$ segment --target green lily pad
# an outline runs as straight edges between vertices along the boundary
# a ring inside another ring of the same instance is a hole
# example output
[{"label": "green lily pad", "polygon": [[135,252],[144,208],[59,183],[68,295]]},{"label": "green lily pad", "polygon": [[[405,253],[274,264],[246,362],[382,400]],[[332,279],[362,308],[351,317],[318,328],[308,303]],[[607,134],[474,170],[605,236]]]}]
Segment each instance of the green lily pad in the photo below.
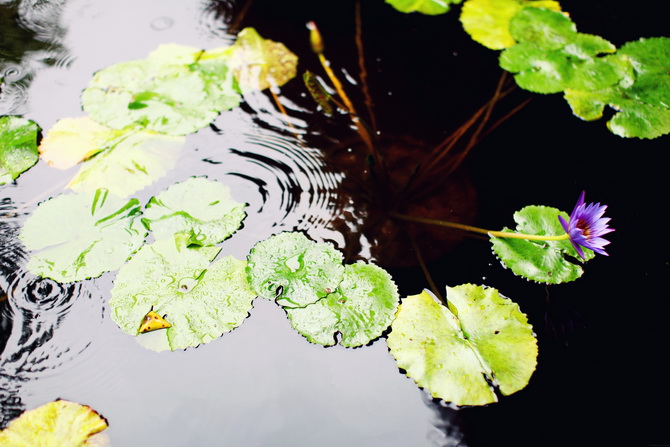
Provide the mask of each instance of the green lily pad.
[{"label": "green lily pad", "polygon": [[576,116],[589,121],[601,118],[607,105],[618,111],[607,124],[611,131],[620,136],[652,139],[670,133],[670,62],[670,38],[657,38],[643,39],[625,44],[616,54],[629,61],[634,73],[628,76],[618,85],[596,91],[585,91],[578,89],[565,90],[565,97]]},{"label": "green lily pad", "polygon": [[317,243],[307,238],[304,234],[297,232],[284,232],[257,243],[248,256],[248,271],[251,287],[261,297],[274,300],[286,307],[303,307],[317,301],[335,290],[342,280],[344,271],[342,254],[329,243]]},{"label": "green lily pad", "polygon": [[359,262],[355,264],[345,266],[344,276],[338,288],[333,292],[315,303],[299,308],[286,308],[293,327],[311,342],[328,346],[336,344],[335,336],[338,332],[341,336],[340,344],[347,347],[362,346],[379,337],[391,323],[397,309],[399,298],[397,287],[388,273],[376,265]]},{"label": "green lily pad", "polygon": [[64,400],[59,400],[42,405],[35,409],[24,412],[21,416],[10,423],[6,429],[0,431],[0,444],[4,447],[83,447],[89,445],[92,436],[104,430],[108,427],[107,421],[96,412],[87,406]]},{"label": "green lily pad", "polygon": [[2,116],[0,119],[0,185],[7,183],[15,179],[23,172],[29,169],[38,161],[37,138],[40,129],[38,125],[32,121],[15,116]]},{"label": "green lily pad", "polygon": [[459,4],[463,0],[386,0],[386,3],[391,5],[397,10],[404,13],[419,12],[428,15],[436,15],[443,14],[449,11],[451,4]]},{"label": "green lily pad", "polygon": [[[111,134],[111,138],[103,143],[104,149],[92,158],[82,163],[81,168],[67,186],[76,191],[86,192],[104,188],[121,197],[127,197],[149,185],[159,178],[163,176],[175,166],[185,139],[181,137],[170,136],[142,130],[128,130],[115,134]],[[82,131],[82,139],[87,140],[96,136],[88,136]]]},{"label": "green lily pad", "polygon": [[174,233],[187,233],[191,235],[191,242],[200,245],[215,245],[229,237],[240,228],[242,222],[246,215],[244,209],[245,205],[232,199],[229,187],[219,182],[202,177],[193,177],[184,182],[175,184],[156,196],[151,198],[146,207],[142,221],[153,233],[157,239],[173,237]]},{"label": "green lily pad", "polygon": [[92,157],[110,146],[115,139],[123,135],[124,131],[116,130],[100,125],[87,116],[61,119],[55,123],[42,140],[39,146],[40,158],[50,166],[60,169],[67,169],[79,163]]},{"label": "green lily pad", "polygon": [[[541,283],[556,284],[575,280],[583,274],[583,268],[569,259],[582,260],[568,239],[556,241],[538,241],[507,238],[491,237],[494,252],[500,260],[516,274]],[[533,235],[554,236],[566,234],[558,219],[559,214],[568,220],[569,216],[555,208],[543,206],[528,206],[514,214],[514,219],[517,224],[516,230],[504,229],[503,231],[516,232]],[[586,260],[592,259],[595,255],[591,250],[583,249]]]},{"label": "green lily pad", "polygon": [[159,47],[145,60],[124,62],[110,66],[96,73],[81,97],[84,110],[95,120],[115,129],[135,127],[171,135],[186,135],[207,126],[219,113],[237,106],[240,100],[232,74],[224,64],[219,64],[216,72],[200,70],[197,62],[203,51],[196,48],[172,44]]},{"label": "green lily pad", "polygon": [[460,405],[483,405],[498,401],[494,387],[504,395],[509,395],[525,387],[536,367],[537,342],[525,315],[520,311],[517,304],[501,296],[496,289],[467,284],[447,289],[448,308],[437,302],[433,296],[426,292],[403,299],[391,326],[392,330],[387,340],[390,351],[401,369],[435,397]]},{"label": "green lily pad", "polygon": [[550,0],[467,0],[463,5],[460,20],[466,32],[477,42],[490,49],[499,50],[510,47],[516,43],[509,30],[511,18],[524,7],[544,8],[559,12],[561,8],[558,2]]},{"label": "green lily pad", "polygon": [[140,213],[140,205],[137,199],[124,200],[104,190],[99,190],[93,193],[63,194],[40,204],[26,221],[19,236],[24,245],[32,251],[27,268],[34,274],[61,282],[71,282],[99,276],[104,272],[118,269],[143,243],[147,232],[139,220]]},{"label": "green lily pad", "polygon": [[[173,350],[194,347],[213,340],[239,326],[246,318],[256,295],[249,287],[245,270],[246,262],[227,256],[217,261],[212,262],[221,249],[213,246],[188,247],[189,234],[180,234],[172,239],[163,239],[142,247],[132,259],[120,269],[114,282],[110,304],[112,318],[122,330],[138,338],[141,344],[143,338],[162,337],[165,347]],[[152,310],[162,316],[172,327],[139,335],[139,328],[145,316]]]},{"label": "green lily pad", "polygon": [[508,48],[501,53],[500,64],[502,68],[515,74],[515,80],[520,87],[536,93],[555,93],[570,89],[593,91],[617,84],[628,73],[629,62],[621,56],[604,56],[616,52],[616,47],[601,37],[577,32],[574,23],[562,13],[545,9],[527,7],[522,9],[513,16],[510,22],[510,32],[517,44]]},{"label": "green lily pad", "polygon": [[283,85],[296,76],[297,70],[298,57],[287,48],[284,44],[267,39],[263,39],[254,28],[245,28],[238,33],[234,46],[207,51],[200,58],[201,67],[206,70],[211,60],[223,58],[232,71],[242,91],[263,90],[274,86],[278,87]]}]

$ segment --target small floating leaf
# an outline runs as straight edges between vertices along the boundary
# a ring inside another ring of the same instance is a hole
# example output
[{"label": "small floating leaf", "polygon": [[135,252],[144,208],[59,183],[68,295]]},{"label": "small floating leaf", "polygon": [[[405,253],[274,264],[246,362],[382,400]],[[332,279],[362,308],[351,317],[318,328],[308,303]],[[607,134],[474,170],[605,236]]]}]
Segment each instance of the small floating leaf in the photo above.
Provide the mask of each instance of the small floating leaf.
[{"label": "small floating leaf", "polygon": [[628,62],[620,56],[603,56],[616,51],[615,45],[600,37],[577,32],[574,23],[564,14],[546,9],[530,8],[522,8],[510,21],[510,33],[517,43],[503,51],[500,57],[500,67],[515,74],[515,80],[520,87],[536,93],[558,93],[570,88],[591,91],[614,85],[624,78],[629,68]]},{"label": "small floating leaf", "polygon": [[[550,284],[556,284],[575,280],[583,274],[583,270],[580,265],[570,261],[566,256],[577,260],[581,259],[569,240],[551,241],[537,241],[518,239],[491,237],[494,252],[502,262],[516,274],[535,281]],[[565,232],[558,219],[559,214],[568,220],[568,215],[555,208],[543,206],[528,206],[514,214],[514,219],[517,224],[516,230],[503,229],[506,231],[516,231],[520,233],[535,235],[561,235]],[[592,250],[584,249],[586,260],[590,260],[595,256]]]},{"label": "small floating leaf", "polygon": [[75,118],[65,118],[57,121],[42,140],[39,146],[40,157],[50,166],[60,169],[67,169],[93,156],[112,145],[113,140],[124,134],[124,131],[115,130],[99,124],[87,116]]},{"label": "small floating leaf", "polygon": [[19,236],[24,245],[33,252],[28,263],[28,268],[32,273],[61,282],[71,282],[99,276],[104,272],[118,269],[143,243],[147,232],[139,220],[140,206],[137,199],[125,200],[113,195],[104,190],[99,190],[93,193],[65,194],[41,203],[25,223]]},{"label": "small floating leaf", "polygon": [[335,344],[335,333],[341,333],[340,344],[347,347],[362,346],[379,337],[392,321],[397,308],[399,299],[397,288],[390,275],[377,265],[360,263],[345,266],[344,276],[338,288],[328,295],[315,303],[299,308],[286,309],[292,325],[297,330],[311,342],[328,346]]},{"label": "small floating leaf", "polygon": [[313,99],[321,108],[324,113],[329,116],[332,115],[334,110],[331,104],[332,98],[330,94],[325,89],[316,76],[308,70],[303,73],[303,81]]},{"label": "small floating leaf", "polygon": [[88,406],[64,400],[58,400],[43,405],[35,409],[24,412],[21,416],[10,423],[6,429],[0,431],[0,444],[4,447],[85,447],[92,436],[104,430],[108,427],[106,420]]},{"label": "small floating leaf", "polygon": [[[225,49],[228,64],[243,91],[266,89],[275,86],[281,86],[285,84],[296,76],[298,59],[284,44],[267,39],[263,39],[254,28],[244,28],[237,36],[235,44],[231,47]],[[216,56],[222,50],[215,50],[204,53],[201,59],[203,65],[207,64],[208,58]]]},{"label": "small floating leaf", "polygon": [[249,280],[252,288],[261,297],[274,300],[286,307],[301,307],[315,302],[337,288],[342,280],[344,271],[342,254],[329,243],[317,243],[307,238],[304,234],[297,232],[285,232],[273,236],[256,244],[249,254],[248,261]]},{"label": "small floating leaf", "polygon": [[176,233],[188,233],[192,235],[191,242],[201,245],[212,245],[220,243],[239,229],[246,214],[244,210],[245,204],[237,202],[231,197],[230,188],[219,182],[202,177],[194,177],[183,182],[175,184],[156,196],[151,198],[147,205],[144,213],[143,222],[154,234],[157,239],[172,237]]},{"label": "small floating leaf", "polygon": [[144,333],[162,329],[168,328],[172,326],[165,318],[160,316],[159,314],[152,310],[146,314],[140,325],[139,333]]},{"label": "small floating leaf", "polygon": [[397,10],[404,13],[419,12],[428,15],[436,15],[443,14],[449,11],[451,4],[459,4],[463,0],[386,0],[386,3],[392,5]]},{"label": "small floating leaf", "polygon": [[550,0],[539,0],[535,1],[529,0],[467,0],[463,5],[460,20],[466,32],[477,42],[491,49],[498,50],[510,47],[516,43],[509,30],[510,21],[515,14],[523,8],[527,6],[538,8],[544,8],[560,12],[561,8],[558,2]]},{"label": "small floating leaf", "polygon": [[115,129],[138,127],[170,135],[186,135],[207,126],[220,112],[238,106],[240,98],[235,88],[232,75],[224,64],[218,64],[216,72],[201,70],[197,62],[203,51],[196,48],[171,44],[160,47],[146,59],[119,63],[106,68],[96,73],[81,97],[84,109],[95,120]]},{"label": "small floating leaf", "polygon": [[[132,259],[120,269],[115,280],[110,303],[112,319],[126,332],[134,336],[138,336],[140,324],[151,309],[158,315],[168,315],[171,326],[157,335],[164,338],[165,347],[174,350],[197,346],[215,339],[239,326],[246,318],[256,295],[249,287],[245,271],[246,263],[229,256],[212,263],[221,248],[214,247],[187,247],[189,235],[179,234],[176,238],[158,240],[153,244],[142,247]],[[148,337],[152,334],[139,334],[138,341],[142,342],[143,337]]]},{"label": "small floating leaf", "polygon": [[525,315],[520,312],[517,304],[503,297],[494,289],[468,284],[446,289],[449,308],[439,304],[427,291],[403,299],[392,325],[392,330],[387,340],[390,351],[401,368],[422,387],[428,390],[433,396],[460,405],[483,405],[498,401],[492,385],[505,395],[511,394],[526,386],[536,366],[537,342]]},{"label": "small floating leaf", "polygon": [[121,197],[127,197],[151,184],[174,167],[184,142],[184,137],[177,137],[139,130],[124,131],[117,137],[108,141],[104,150],[91,159],[84,162],[76,175],[67,186],[76,191],[94,191],[100,188],[104,188]]},{"label": "small floating leaf", "polygon": [[32,121],[15,116],[2,116],[0,119],[0,186],[15,179],[23,172],[27,170],[31,167],[38,161],[37,136],[40,129],[38,125]]}]

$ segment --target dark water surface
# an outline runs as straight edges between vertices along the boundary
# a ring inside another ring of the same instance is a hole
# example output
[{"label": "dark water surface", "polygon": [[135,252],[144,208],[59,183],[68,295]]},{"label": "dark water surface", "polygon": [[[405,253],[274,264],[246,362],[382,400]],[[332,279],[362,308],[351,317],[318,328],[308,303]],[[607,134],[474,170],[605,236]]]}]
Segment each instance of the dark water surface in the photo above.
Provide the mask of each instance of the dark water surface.
[{"label": "dark water surface", "polygon": [[[0,189],[0,411],[2,426],[22,412],[60,397],[92,406],[109,420],[111,446],[303,446],[420,447],[427,446],[670,445],[670,431],[665,428],[668,394],[662,362],[667,352],[668,273],[669,247],[663,228],[667,190],[667,137],[652,141],[624,140],[609,133],[602,122],[585,123],[573,117],[560,96],[538,97],[476,148],[467,164],[478,198],[469,205],[485,229],[512,225],[511,213],[529,204],[544,204],[570,211],[580,191],[587,189],[587,200],[607,202],[614,229],[609,257],[591,261],[584,277],[572,284],[548,287],[521,280],[499,266],[485,241],[467,240],[429,266],[439,288],[470,282],[496,287],[526,311],[539,339],[538,368],[527,388],[488,407],[454,410],[432,399],[399,371],[383,339],[360,349],[326,348],[310,344],[291,328],[281,308],[259,299],[244,324],[219,340],[187,351],[155,353],[140,346],[109,318],[108,302],[115,271],[94,280],[62,285],[26,272],[27,255],[16,238],[20,227],[39,202],[58,194],[77,168],[60,172],[41,163]],[[96,71],[114,63],[144,58],[161,43],[176,43],[210,49],[234,42],[232,27],[254,26],[262,36],[284,43],[300,57],[300,69],[320,70],[311,52],[305,22],[315,20],[322,31],[333,67],[357,77],[354,2],[140,0],[0,1],[0,74],[4,79],[0,101],[0,114],[21,114],[47,130],[60,118],[83,116],[78,96]],[[281,100],[290,117],[283,117],[266,93],[248,94],[242,107],[221,114],[210,127],[188,136],[176,169],[136,195],[142,203],[171,184],[194,175],[206,175],[230,185],[235,200],[249,202],[244,228],[223,244],[222,255],[232,254],[242,260],[256,242],[280,231],[298,229],[347,249],[348,231],[328,224],[347,214],[362,213],[360,204],[348,201],[338,187],[344,176],[326,167],[324,158],[355,136],[343,116],[328,120],[317,113],[299,78],[283,87]],[[362,7],[366,65],[381,136],[407,136],[436,145],[491,96],[499,75],[495,53],[472,42],[459,26],[456,13],[438,18],[399,14],[379,0],[363,0]],[[656,3],[642,0],[634,10],[621,3],[564,1],[580,31],[599,34],[618,45],[638,37],[670,34]],[[428,283],[417,268],[391,269],[403,295],[419,293]],[[370,256],[370,242],[364,240],[353,258]],[[346,85],[363,109],[359,86]],[[528,96],[518,91],[517,104]]]}]

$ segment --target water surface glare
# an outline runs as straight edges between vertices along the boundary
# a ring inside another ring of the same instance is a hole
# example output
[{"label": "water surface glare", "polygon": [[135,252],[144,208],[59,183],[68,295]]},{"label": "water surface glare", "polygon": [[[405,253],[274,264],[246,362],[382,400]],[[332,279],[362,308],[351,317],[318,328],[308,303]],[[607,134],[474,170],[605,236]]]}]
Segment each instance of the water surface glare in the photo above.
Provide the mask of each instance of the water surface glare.
[{"label": "water surface glare", "polygon": [[[27,254],[18,239],[19,229],[39,202],[58,195],[77,168],[59,172],[40,163],[12,183],[0,187],[0,398],[2,427],[22,411],[61,398],[89,405],[109,420],[112,446],[160,445],[173,446],[328,446],[405,447],[460,445],[461,435],[453,423],[454,411],[440,408],[398,369],[383,339],[361,349],[325,348],[310,344],[291,328],[283,310],[268,301],[257,299],[245,323],[220,339],[187,351],[156,353],[145,349],[112,322],[108,305],[115,272],[105,273],[99,278],[66,285],[36,277],[26,270]],[[25,48],[0,69],[4,76],[0,114],[20,114],[37,122],[46,131],[60,118],[82,116],[79,95],[96,71],[118,62],[144,58],[161,43],[176,43],[209,49],[230,44],[233,39],[227,28],[236,5],[232,2],[164,0],[129,1],[72,0],[3,2],[0,7],[16,9],[16,29],[26,31],[14,40]],[[297,99],[280,98],[289,115],[282,114],[268,93],[249,94],[243,106],[221,114],[211,125],[187,137],[175,170],[134,195],[142,203],[172,184],[194,176],[206,176],[229,185],[236,200],[248,203],[244,227],[223,244],[222,254],[244,259],[255,243],[283,230],[303,230],[317,239],[329,239],[341,246],[340,236],[327,228],[335,213],[336,191],[342,175],[325,169],[321,151],[302,142],[310,116]]]}]

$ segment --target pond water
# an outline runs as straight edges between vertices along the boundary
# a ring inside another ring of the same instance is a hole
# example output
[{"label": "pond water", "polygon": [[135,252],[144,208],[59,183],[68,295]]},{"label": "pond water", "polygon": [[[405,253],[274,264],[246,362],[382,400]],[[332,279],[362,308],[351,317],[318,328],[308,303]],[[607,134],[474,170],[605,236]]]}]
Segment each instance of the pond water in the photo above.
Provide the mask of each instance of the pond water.
[{"label": "pond water", "polygon": [[[572,116],[561,97],[538,97],[473,150],[457,184],[470,191],[450,207],[463,207],[463,215],[488,229],[511,225],[511,213],[529,204],[544,204],[570,211],[580,191],[587,189],[587,199],[608,203],[615,228],[609,258],[598,258],[586,267],[587,275],[572,284],[548,287],[522,280],[500,266],[486,242],[472,238],[435,253],[429,267],[439,289],[468,282],[491,285],[518,303],[529,319],[539,340],[538,368],[527,388],[488,407],[456,409],[430,397],[398,368],[383,339],[358,349],[312,345],[291,328],[281,307],[257,298],[245,324],[218,340],[186,351],[156,353],[143,348],[110,320],[108,306],[114,271],[92,280],[62,285],[26,272],[27,254],[17,238],[19,228],[41,200],[57,195],[76,170],[58,171],[40,163],[0,190],[0,414],[3,426],[25,409],[34,408],[59,397],[91,406],[109,420],[108,436],[112,446],[160,445],[253,446],[419,446],[599,445],[631,438],[637,445],[670,444],[656,407],[668,398],[656,360],[645,354],[666,342],[664,313],[670,310],[668,294],[661,292],[668,277],[668,241],[652,232],[667,188],[663,150],[668,140],[625,140],[608,133],[603,122],[585,123]],[[282,42],[300,57],[300,70],[319,71],[318,61],[310,49],[306,22],[313,19],[321,29],[332,66],[349,74],[345,86],[365,109],[356,51],[354,2],[193,1],[159,0],[105,2],[98,0],[0,1],[0,74],[4,79],[0,100],[0,115],[23,115],[47,130],[60,118],[83,116],[79,96],[97,70],[119,62],[144,58],[162,43],[177,43],[207,49],[232,44],[237,30],[252,25],[263,37]],[[188,136],[174,170],[134,196],[144,202],[173,183],[201,174],[229,185],[236,200],[249,203],[244,227],[223,245],[223,252],[244,259],[255,243],[283,230],[303,230],[314,239],[331,241],[347,253],[349,260],[370,259],[388,266],[404,297],[429,286],[417,266],[399,266],[398,259],[412,258],[411,252],[380,250],[373,237],[359,238],[356,222],[369,210],[344,186],[348,175],[328,164],[336,151],[356,150],[355,134],[345,116],[321,116],[298,78],[281,89],[282,114],[267,93],[246,94],[243,105],[220,115],[210,126]],[[438,144],[490,98],[500,75],[495,54],[471,41],[458,24],[456,13],[438,18],[399,14],[381,1],[366,1],[361,6],[366,68],[380,136],[396,142],[410,139],[429,146]],[[562,2],[582,31],[602,35],[618,45],[642,36],[663,36],[666,26],[648,18],[660,16],[654,3],[642,1],[632,12],[621,2]],[[511,108],[531,95],[514,92]]]}]

